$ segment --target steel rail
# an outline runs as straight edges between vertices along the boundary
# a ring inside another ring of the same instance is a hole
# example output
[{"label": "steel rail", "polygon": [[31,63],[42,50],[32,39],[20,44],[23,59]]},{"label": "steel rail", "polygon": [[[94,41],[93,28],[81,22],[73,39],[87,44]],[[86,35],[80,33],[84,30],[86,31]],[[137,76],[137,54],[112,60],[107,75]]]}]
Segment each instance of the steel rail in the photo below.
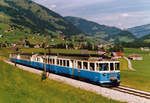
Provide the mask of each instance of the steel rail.
[{"label": "steel rail", "polygon": [[109,89],[115,90],[121,92],[126,93],[140,97],[147,98],[145,99],[150,99],[150,93],[148,92],[146,92],[139,90],[134,89],[121,86],[117,86],[119,87],[113,87]]}]

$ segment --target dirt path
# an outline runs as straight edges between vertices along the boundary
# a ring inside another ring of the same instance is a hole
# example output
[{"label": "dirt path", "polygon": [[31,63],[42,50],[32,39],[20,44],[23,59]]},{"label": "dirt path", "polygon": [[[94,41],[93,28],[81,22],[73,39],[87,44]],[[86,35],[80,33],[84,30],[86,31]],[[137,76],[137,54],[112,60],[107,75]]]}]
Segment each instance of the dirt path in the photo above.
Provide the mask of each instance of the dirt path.
[{"label": "dirt path", "polygon": [[132,66],[132,64],[130,60],[126,57],[124,57],[126,56],[122,57],[128,61],[128,68],[133,71],[135,71],[135,70]]}]

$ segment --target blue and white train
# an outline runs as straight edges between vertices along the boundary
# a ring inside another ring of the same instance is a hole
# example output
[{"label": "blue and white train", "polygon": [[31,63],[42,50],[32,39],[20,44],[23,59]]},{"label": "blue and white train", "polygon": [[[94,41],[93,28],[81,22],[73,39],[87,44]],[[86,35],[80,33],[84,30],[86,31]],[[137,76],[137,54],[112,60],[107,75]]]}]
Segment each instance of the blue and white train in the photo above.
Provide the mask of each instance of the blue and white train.
[{"label": "blue and white train", "polygon": [[91,57],[87,59],[81,59],[73,58],[69,56],[65,56],[49,55],[47,56],[35,54],[34,55],[18,54],[10,54],[10,60],[13,62],[25,65],[44,70],[46,64],[46,70],[49,71],[54,72],[57,74],[66,74],[72,76],[74,76],[90,80],[90,81],[98,83],[101,85],[107,84],[117,86],[119,86],[120,82],[120,73],[119,66],[120,62],[115,60],[104,60],[100,58]]}]

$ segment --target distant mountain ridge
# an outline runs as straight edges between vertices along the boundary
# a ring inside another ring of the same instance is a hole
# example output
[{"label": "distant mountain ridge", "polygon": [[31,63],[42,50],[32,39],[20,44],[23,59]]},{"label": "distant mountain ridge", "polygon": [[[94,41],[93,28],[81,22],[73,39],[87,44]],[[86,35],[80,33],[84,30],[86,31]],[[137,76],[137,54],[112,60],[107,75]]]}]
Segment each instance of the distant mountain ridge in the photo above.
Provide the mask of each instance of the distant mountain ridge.
[{"label": "distant mountain ridge", "polygon": [[144,36],[150,34],[150,24],[146,24],[148,25],[137,26],[132,28],[126,29],[131,32],[135,35],[135,36],[139,38]]},{"label": "distant mountain ridge", "polygon": [[[85,19],[74,17],[69,16],[67,17],[63,17],[60,15],[47,8],[36,3],[30,0],[0,0],[0,34],[2,34],[3,38],[0,38],[0,43],[2,40],[9,41],[15,38],[17,42],[19,40],[30,39],[31,42],[34,38],[36,41],[40,39],[42,35],[43,38],[49,37],[49,41],[52,38],[56,38],[60,37],[57,35],[67,35],[66,37],[77,35],[79,34],[84,36],[85,41],[98,42],[96,43],[103,42],[129,42],[134,40],[135,38],[132,34],[132,33],[124,31],[118,28],[99,24],[95,22],[89,21]],[[43,42],[42,39],[41,42]],[[28,35],[31,34],[30,36]],[[34,37],[33,36],[34,33]]]},{"label": "distant mountain ridge", "polygon": [[[89,36],[95,36],[99,38],[108,42],[116,42],[114,41],[120,42],[118,41],[123,42],[128,42],[132,41],[136,38],[132,33],[125,31],[122,30],[118,28],[114,27],[112,27],[104,25],[99,24],[95,22],[89,21],[85,19],[77,17],[74,17],[68,16],[64,18],[76,26],[81,31]],[[127,34],[124,34],[125,33]]]},{"label": "distant mountain ridge", "polygon": [[89,21],[85,19],[77,17],[68,16],[64,18],[69,21],[73,24],[79,28],[80,28],[81,31],[89,35],[98,34],[96,33],[103,32],[110,34],[108,35],[113,35],[118,34],[121,30],[119,28],[106,26],[105,25],[101,25],[95,22]]}]

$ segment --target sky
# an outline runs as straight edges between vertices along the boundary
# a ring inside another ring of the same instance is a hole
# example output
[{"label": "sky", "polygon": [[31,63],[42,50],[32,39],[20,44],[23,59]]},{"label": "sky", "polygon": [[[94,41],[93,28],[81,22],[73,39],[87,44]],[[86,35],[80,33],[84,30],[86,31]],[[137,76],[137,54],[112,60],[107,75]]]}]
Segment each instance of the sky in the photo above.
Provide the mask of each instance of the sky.
[{"label": "sky", "polygon": [[58,13],[63,16],[72,16],[79,17],[92,21],[96,22],[100,24],[104,24],[105,25],[118,27],[122,29],[125,29],[137,26],[148,24],[150,24],[150,0],[32,0]]}]

